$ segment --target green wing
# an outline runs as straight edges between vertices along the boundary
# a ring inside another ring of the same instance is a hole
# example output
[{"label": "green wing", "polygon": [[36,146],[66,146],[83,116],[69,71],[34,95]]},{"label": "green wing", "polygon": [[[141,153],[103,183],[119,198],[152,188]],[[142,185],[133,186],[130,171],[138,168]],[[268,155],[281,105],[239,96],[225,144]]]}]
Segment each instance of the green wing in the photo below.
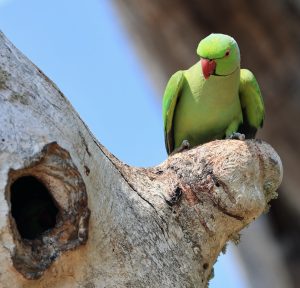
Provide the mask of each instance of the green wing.
[{"label": "green wing", "polygon": [[163,98],[163,112],[164,128],[165,144],[168,155],[174,150],[174,146],[173,119],[176,104],[181,93],[184,76],[183,71],[179,71],[172,75],[172,76],[167,84]]},{"label": "green wing", "polygon": [[260,127],[262,127],[265,113],[263,101],[259,86],[252,72],[246,69],[241,69],[240,76],[239,96],[243,113],[243,124],[239,128],[239,132],[245,134],[246,138],[254,138],[257,130]]}]

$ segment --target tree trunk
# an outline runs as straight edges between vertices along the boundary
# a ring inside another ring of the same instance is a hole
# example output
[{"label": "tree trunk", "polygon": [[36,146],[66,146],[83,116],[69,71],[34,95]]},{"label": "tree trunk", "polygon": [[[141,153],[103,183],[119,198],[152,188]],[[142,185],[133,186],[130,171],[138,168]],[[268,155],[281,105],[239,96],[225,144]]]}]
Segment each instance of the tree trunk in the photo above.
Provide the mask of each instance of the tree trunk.
[{"label": "tree trunk", "polygon": [[[294,283],[293,287],[298,287],[300,282],[300,252],[299,248],[300,222],[300,201],[299,184],[300,134],[295,131],[300,120],[299,105],[300,85],[298,63],[300,63],[300,0],[268,0],[264,1],[230,0],[191,0],[187,1],[173,0],[155,0],[151,1],[143,0],[126,0],[122,1],[114,0],[119,14],[126,24],[145,63],[145,67],[150,73],[161,96],[169,77],[178,70],[186,69],[197,61],[196,48],[200,40],[210,33],[224,33],[233,36],[237,41],[241,50],[242,68],[248,68],[254,73],[260,85],[264,98],[266,109],[266,116],[264,127],[258,136],[273,144],[282,157],[285,169],[285,175],[283,183],[281,197],[274,204],[266,220],[249,231],[245,231],[245,238],[254,237],[251,241],[244,241],[239,248],[248,266],[250,277],[253,287],[290,287],[287,283],[279,285],[286,274]],[[270,242],[256,242],[261,233],[265,233],[264,237]],[[280,268],[270,271],[266,267],[274,267],[274,263],[280,264]],[[253,251],[252,255],[258,251],[255,257],[250,257],[249,251]],[[263,224],[263,229],[259,228]]]},{"label": "tree trunk", "polygon": [[158,166],[146,169],[130,167],[117,159],[98,143],[61,92],[42,72],[19,52],[4,36],[0,33],[0,134],[0,220],[0,287],[196,287],[206,287],[216,258],[228,240],[237,238],[237,233],[262,213],[270,200],[276,196],[276,191],[282,179],[282,165],[279,157],[269,145],[260,141],[241,141],[233,140],[215,141],[173,156]]}]

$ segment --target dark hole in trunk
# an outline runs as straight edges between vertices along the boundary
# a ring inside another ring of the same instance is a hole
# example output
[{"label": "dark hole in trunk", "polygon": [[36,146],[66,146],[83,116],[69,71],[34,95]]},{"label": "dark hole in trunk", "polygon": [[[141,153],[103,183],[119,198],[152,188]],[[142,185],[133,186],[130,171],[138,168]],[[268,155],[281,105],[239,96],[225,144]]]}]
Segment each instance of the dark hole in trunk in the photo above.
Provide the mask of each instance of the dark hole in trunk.
[{"label": "dark hole in trunk", "polygon": [[56,218],[58,210],[51,195],[45,185],[36,178],[32,176],[24,176],[17,179],[11,186],[11,213],[15,220],[19,232],[22,238],[25,238],[30,240],[38,238],[43,232],[53,228],[56,224]]}]

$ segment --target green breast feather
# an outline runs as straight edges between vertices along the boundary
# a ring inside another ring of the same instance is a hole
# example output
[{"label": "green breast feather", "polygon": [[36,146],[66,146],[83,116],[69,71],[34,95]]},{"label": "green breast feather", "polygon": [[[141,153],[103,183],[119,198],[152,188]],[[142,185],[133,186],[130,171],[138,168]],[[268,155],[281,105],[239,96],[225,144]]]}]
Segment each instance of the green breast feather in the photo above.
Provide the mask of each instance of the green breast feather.
[{"label": "green breast feather", "polygon": [[262,126],[264,115],[264,106],[259,87],[253,74],[247,69],[240,69],[240,58],[238,46],[233,38],[229,36],[221,34],[211,34],[200,42],[197,51],[200,57],[200,61],[187,70],[176,72],[170,79],[165,90],[163,101],[163,112],[165,143],[168,154],[174,152],[181,144],[183,140],[187,140],[191,147],[211,141],[215,139],[221,139],[228,137],[237,132],[245,134],[246,138],[253,138],[258,128]]}]

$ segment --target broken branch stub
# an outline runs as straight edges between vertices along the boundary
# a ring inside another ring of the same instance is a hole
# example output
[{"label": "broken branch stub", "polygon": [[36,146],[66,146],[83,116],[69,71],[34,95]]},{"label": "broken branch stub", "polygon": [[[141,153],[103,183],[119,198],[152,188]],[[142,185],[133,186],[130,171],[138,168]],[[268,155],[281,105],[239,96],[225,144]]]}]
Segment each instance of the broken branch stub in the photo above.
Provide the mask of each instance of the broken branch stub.
[{"label": "broken branch stub", "polygon": [[187,280],[183,283],[191,283],[191,287],[197,283],[196,287],[205,287],[210,276],[211,270],[220,252],[228,240],[235,241],[238,237],[237,233],[265,211],[270,200],[277,197],[276,191],[282,179],[282,167],[280,159],[274,150],[267,144],[258,140],[239,141],[235,140],[223,140],[208,143],[186,152],[171,157],[159,166],[148,169],[135,168],[120,165],[119,169],[130,186],[152,207],[159,217],[159,224],[170,246],[177,251],[172,261],[179,263],[190,263],[190,267],[181,278],[195,276],[192,282]]},{"label": "broken branch stub", "polygon": [[173,156],[160,165],[148,169],[131,167],[120,162],[96,141],[70,104],[54,84],[34,65],[19,52],[4,36],[0,34],[0,230],[0,287],[194,287],[206,287],[214,262],[226,242],[263,212],[270,200],[274,198],[282,177],[282,165],[279,157],[269,145],[260,141],[241,141],[231,140],[215,141]]}]

